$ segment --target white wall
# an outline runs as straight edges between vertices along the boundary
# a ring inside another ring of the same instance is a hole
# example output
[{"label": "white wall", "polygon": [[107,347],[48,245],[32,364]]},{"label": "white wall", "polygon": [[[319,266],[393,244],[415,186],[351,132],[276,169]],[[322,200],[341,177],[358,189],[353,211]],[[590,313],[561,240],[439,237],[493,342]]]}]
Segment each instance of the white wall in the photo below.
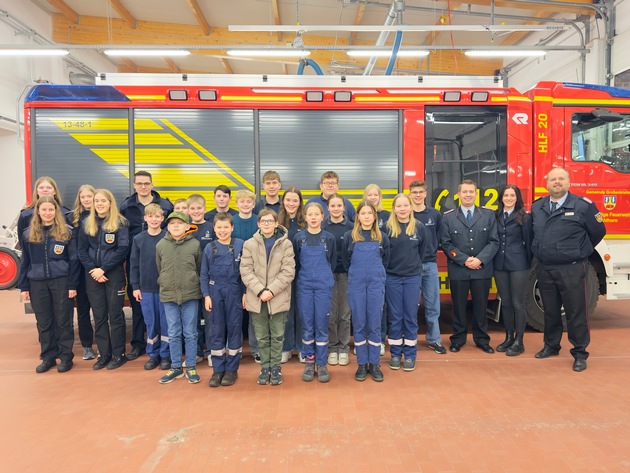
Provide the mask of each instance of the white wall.
[{"label": "white wall", "polygon": [[[17,129],[15,123],[18,106],[18,98],[26,86],[36,80],[44,80],[56,83],[67,83],[69,68],[63,60],[58,58],[36,58],[0,57],[0,203],[0,225],[10,225],[26,200],[23,144],[18,142]],[[46,39],[50,39],[51,23],[50,16],[31,1],[0,0],[0,13],[15,17]],[[116,68],[94,51],[74,50],[71,55],[97,72],[113,72]],[[16,36],[14,29],[0,21],[0,45],[23,44],[32,42],[30,38],[23,36]]]}]

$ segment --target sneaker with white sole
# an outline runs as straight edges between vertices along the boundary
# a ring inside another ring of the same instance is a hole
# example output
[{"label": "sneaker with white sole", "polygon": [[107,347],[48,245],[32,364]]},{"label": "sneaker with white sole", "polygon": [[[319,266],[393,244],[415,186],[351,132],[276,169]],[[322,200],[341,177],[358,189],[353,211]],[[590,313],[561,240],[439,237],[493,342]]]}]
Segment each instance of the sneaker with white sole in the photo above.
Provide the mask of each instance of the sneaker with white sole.
[{"label": "sneaker with white sole", "polygon": [[193,368],[187,368],[186,371],[186,377],[188,378],[188,382],[191,384],[195,384],[200,382],[201,380],[200,376],[198,375],[195,367],[191,367]]},{"label": "sneaker with white sole", "polygon": [[328,356],[327,363],[330,365],[338,365],[339,363],[339,356],[337,352],[330,352]]},{"label": "sneaker with white sole", "polygon": [[281,358],[281,362],[282,364],[287,363],[291,358],[292,354],[289,350],[288,352],[282,352]]},{"label": "sneaker with white sole", "polygon": [[269,368],[262,368],[260,373],[257,379],[257,384],[262,385],[266,385],[270,383],[270,372]]},{"label": "sneaker with white sole", "polygon": [[306,361],[306,357],[300,352],[298,355],[299,362],[301,363],[305,363]]},{"label": "sneaker with white sole", "polygon": [[385,344],[386,343],[381,343],[380,354],[380,356],[384,356],[385,354],[386,349]]},{"label": "sneaker with white sole", "polygon": [[444,346],[443,346],[441,342],[436,342],[434,343],[430,343],[429,342],[428,347],[438,354],[446,354],[446,350]]},{"label": "sneaker with white sole", "polygon": [[282,384],[283,380],[280,366],[272,366],[270,372],[270,383],[272,386],[276,386]]},{"label": "sneaker with white sole", "polygon": [[401,358],[399,357],[392,357],[389,364],[390,369],[395,370],[399,370],[401,366]]},{"label": "sneaker with white sole", "polygon": [[404,360],[403,369],[405,371],[412,371],[414,370],[416,365],[416,361],[413,359],[406,359]]},{"label": "sneaker with white sole", "polygon": [[338,364],[341,366],[345,366],[349,364],[349,357],[348,353],[339,353],[338,360]]},{"label": "sneaker with white sole", "polygon": [[255,362],[259,364],[263,363],[259,353],[255,353],[251,355],[253,356]]},{"label": "sneaker with white sole", "polygon": [[176,379],[184,376],[184,373],[182,368],[171,368],[166,374],[159,379],[159,383],[162,384],[166,384],[170,383]]},{"label": "sneaker with white sole", "polygon": [[92,347],[83,347],[83,360],[91,360],[95,358],[96,357]]}]

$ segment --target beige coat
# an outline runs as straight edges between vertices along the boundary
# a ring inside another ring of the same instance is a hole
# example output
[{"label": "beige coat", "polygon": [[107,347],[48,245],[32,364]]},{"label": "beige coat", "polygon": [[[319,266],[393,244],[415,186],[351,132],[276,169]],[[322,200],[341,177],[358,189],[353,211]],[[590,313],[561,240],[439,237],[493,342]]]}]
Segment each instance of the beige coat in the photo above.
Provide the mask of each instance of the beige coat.
[{"label": "beige coat", "polygon": [[278,226],[277,238],[271,250],[268,261],[263,237],[258,232],[244,244],[240,265],[241,278],[247,289],[247,309],[251,312],[261,313],[261,302],[258,296],[265,288],[271,291],[274,297],[267,302],[269,314],[289,311],[291,302],[291,284],[295,276],[295,261],[292,243],[288,239],[287,231],[283,226]]}]

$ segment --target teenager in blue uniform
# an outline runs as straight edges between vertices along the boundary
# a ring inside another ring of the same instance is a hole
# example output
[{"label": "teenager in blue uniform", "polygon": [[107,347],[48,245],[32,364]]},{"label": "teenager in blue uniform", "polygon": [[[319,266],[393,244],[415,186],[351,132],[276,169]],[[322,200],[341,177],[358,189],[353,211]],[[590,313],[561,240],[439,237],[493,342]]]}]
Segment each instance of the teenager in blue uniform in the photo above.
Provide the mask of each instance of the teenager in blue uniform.
[{"label": "teenager in blue uniform", "polygon": [[[80,341],[83,348],[83,360],[93,360],[96,356],[92,347],[94,340],[94,331],[91,320],[91,307],[87,294],[85,282],[85,273],[81,264],[79,264],[80,270],[79,282],[78,284],[76,298],[78,332]],[[71,216],[72,222],[74,238],[78,241],[78,237],[83,221],[89,215],[93,202],[95,188],[87,183],[79,188]]]},{"label": "teenager in blue uniform", "polygon": [[531,215],[525,210],[520,189],[514,185],[507,185],[499,192],[499,203],[496,212],[497,226],[499,241],[499,249],[493,260],[494,270],[494,276],[499,294],[501,298],[501,313],[506,333],[506,340],[497,346],[496,351],[505,352],[507,356],[517,356],[524,352],[523,337],[526,326],[526,291],[522,290],[528,285],[531,262],[532,224]]},{"label": "teenager in blue uniform", "polygon": [[31,302],[35,315],[41,348],[40,357],[42,363],[36,367],[36,373],[44,373],[57,364],[55,359],[60,358],[61,362],[57,369],[60,372],[67,372],[72,368],[74,335],[73,324],[73,299],[76,295],[79,275],[79,264],[76,247],[76,240],[72,236],[71,228],[67,225],[56,200],[51,196],[44,196],[36,201],[30,227],[25,230],[22,238],[24,243],[21,260],[18,286],[23,300]]},{"label": "teenager in blue uniform", "polygon": [[99,370],[106,367],[111,370],[121,367],[127,360],[125,353],[126,331],[124,315],[122,310],[125,293],[125,277],[123,264],[129,252],[129,230],[127,220],[119,214],[114,195],[107,189],[96,189],[94,196],[93,205],[89,215],[85,220],[79,239],[79,258],[85,270],[86,288],[92,308],[95,326],[95,335],[99,356],[92,369]]},{"label": "teenager in blue uniform", "polygon": [[296,284],[297,294],[297,303],[302,322],[303,355],[305,359],[305,368],[301,379],[308,382],[313,380],[315,375],[315,364],[317,364],[317,373],[319,382],[327,382],[331,379],[327,369],[328,335],[328,329],[334,281],[333,270],[337,263],[336,243],[333,235],[320,228],[324,218],[324,211],[321,205],[317,203],[306,204],[305,213],[307,229],[297,233],[293,240],[296,263],[297,280]]},{"label": "teenager in blue uniform", "polygon": [[349,364],[350,323],[351,315],[350,307],[348,303],[348,275],[342,259],[343,242],[346,232],[353,230],[353,225],[344,214],[344,198],[338,194],[333,194],[328,200],[329,215],[324,220],[322,228],[333,235],[336,241],[337,261],[333,271],[334,283],[329,324],[329,345],[328,364],[345,366]]},{"label": "teenager in blue uniform", "polygon": [[133,293],[134,298],[140,303],[147,332],[147,346],[146,351],[149,359],[144,366],[144,370],[152,370],[159,366],[163,370],[169,370],[171,366],[170,349],[168,339],[168,327],[164,305],[160,300],[156,256],[156,244],[165,236],[166,231],[161,228],[164,218],[162,208],[157,204],[153,203],[146,206],[144,218],[148,228],[133,238],[130,260],[131,267],[129,272],[130,282],[134,288]]},{"label": "teenager in blue uniform", "polygon": [[[317,203],[321,205],[324,211],[324,215],[328,216],[328,209],[327,202],[331,195],[338,193],[339,189],[339,177],[337,173],[333,171],[328,171],[323,173],[320,180],[320,190],[322,191],[320,195],[311,197],[307,202],[307,205],[311,203]],[[345,202],[344,213],[350,222],[354,222],[356,212],[351,202],[346,198],[344,198]]]},{"label": "teenager in blue uniform", "polygon": [[[301,192],[298,188],[291,186],[285,190],[282,196],[282,204],[278,217],[279,225],[287,229],[288,241],[292,243],[295,235],[306,227],[303,210],[303,200]],[[304,362],[302,351],[302,343],[301,339],[302,329],[301,321],[298,314],[296,298],[295,281],[293,279],[291,290],[291,299],[290,308],[287,314],[284,343],[282,353],[281,363],[287,363],[293,354],[297,352],[300,362]]]},{"label": "teenager in blue uniform", "polygon": [[264,194],[257,202],[253,211],[254,215],[258,215],[262,209],[267,208],[273,210],[277,214],[279,214],[281,207],[281,199],[279,195],[279,192],[282,187],[282,184],[280,176],[276,171],[269,170],[264,173],[262,178],[262,182]]},{"label": "teenager in blue uniform", "polygon": [[399,370],[401,366],[401,359],[404,355],[403,371],[414,371],[417,354],[418,321],[417,317],[422,277],[422,261],[425,250],[427,238],[425,226],[420,222],[416,221],[413,215],[411,198],[406,194],[399,194],[394,198],[392,206],[393,211],[387,224],[387,229],[391,249],[389,262],[387,268],[386,291],[385,296],[388,309],[388,336],[391,354],[390,369]]},{"label": "teenager in blue uniform", "polygon": [[206,324],[206,339],[211,351],[213,374],[209,381],[209,387],[230,386],[236,382],[242,350],[242,326],[243,310],[246,304],[245,289],[242,283],[239,269],[244,241],[237,238],[231,238],[234,228],[232,216],[227,213],[217,213],[214,219],[214,232],[217,238],[206,246],[202,258],[200,277],[201,292],[204,298],[204,304]]},{"label": "teenager in blue uniform", "polygon": [[381,232],[378,226],[377,211],[371,202],[363,201],[358,206],[354,228],[346,233],[343,243],[343,262],[348,271],[348,298],[352,313],[352,320],[358,365],[355,377],[356,381],[364,381],[367,377],[368,372],[375,381],[380,382],[384,379],[380,366],[381,332],[381,315],[385,294],[386,268],[389,262],[390,246],[388,236]]}]

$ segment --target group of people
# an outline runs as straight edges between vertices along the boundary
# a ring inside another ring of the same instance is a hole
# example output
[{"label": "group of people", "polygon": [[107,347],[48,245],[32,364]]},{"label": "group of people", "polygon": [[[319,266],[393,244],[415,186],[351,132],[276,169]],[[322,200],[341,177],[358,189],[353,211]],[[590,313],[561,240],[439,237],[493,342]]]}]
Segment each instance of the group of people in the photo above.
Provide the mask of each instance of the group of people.
[{"label": "group of people", "polygon": [[[424,181],[411,181],[408,192],[394,196],[391,213],[383,208],[380,187],[369,184],[357,208],[339,193],[339,175],[329,170],[320,179],[321,194],[304,203],[300,190],[292,186],[283,190],[279,174],[270,170],[263,175],[263,195],[259,200],[249,189],[235,192],[237,210],[230,208],[231,189],[219,185],[214,192],[215,208],[207,213],[205,198],[197,193],[172,203],[154,191],[150,173],[141,170],[134,174],[134,193],[119,206],[110,191],[81,185],[73,210],[63,207],[55,181],[45,176],[35,182],[32,205],[23,210],[18,221],[19,242],[23,251],[18,285],[24,300],[30,300],[35,314],[41,347],[39,374],[56,367],[60,373],[73,368],[74,302],[76,298],[78,329],[85,360],[97,358],[93,369],[115,369],[147,352],[146,370],[166,370],[159,380],[163,385],[185,376],[191,384],[201,382],[196,367],[206,356],[214,371],[208,383],[211,388],[235,384],[243,348],[243,319],[248,317],[249,342],[254,358],[262,365],[257,384],[279,385],[283,382],[281,366],[296,352],[304,366],[302,381],[330,381],[329,365],[349,365],[351,329],[357,358],[356,380],[384,381],[379,358],[384,355],[386,336],[390,347],[389,369],[415,370],[418,338],[418,309],[421,299],[425,308],[427,346],[438,354],[447,354],[440,335],[440,306],[437,252],[441,248],[447,258],[453,309],[453,330],[449,351],[458,353],[467,339],[466,303],[470,293],[473,310],[473,341],[485,353],[494,353],[487,331],[486,304],[493,276],[501,297],[506,339],[495,349],[514,357],[524,352],[525,288],[532,260],[536,256],[540,291],[545,309],[545,346],[535,357],[544,358],[559,354],[562,333],[561,306],[565,308],[575,371],[585,370],[589,338],[584,290],[588,258],[605,233],[603,220],[592,202],[569,193],[569,173],[554,167],[548,174],[549,197],[537,200],[528,214],[518,187],[510,185],[501,190],[496,212],[476,205],[477,187],[473,181],[463,181],[458,188],[460,206],[443,214],[426,204],[427,190]],[[132,348],[128,353],[123,309],[126,286],[132,308]]]}]

